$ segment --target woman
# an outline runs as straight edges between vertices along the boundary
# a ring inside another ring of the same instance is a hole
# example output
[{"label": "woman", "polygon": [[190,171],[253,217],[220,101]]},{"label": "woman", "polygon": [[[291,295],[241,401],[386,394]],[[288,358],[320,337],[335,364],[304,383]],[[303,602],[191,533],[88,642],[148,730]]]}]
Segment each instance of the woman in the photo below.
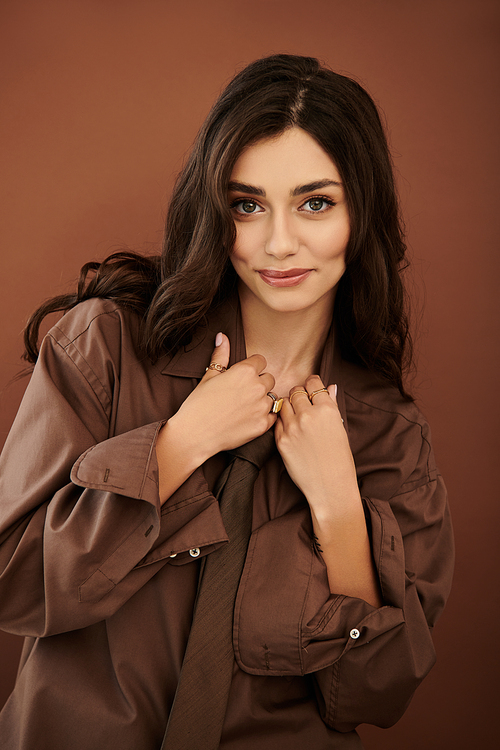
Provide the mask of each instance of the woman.
[{"label": "woman", "polygon": [[364,721],[387,727],[398,719],[435,658],[429,633],[449,591],[453,552],[445,490],[434,463],[427,425],[404,389],[402,375],[409,341],[400,271],[405,259],[389,154],[377,110],[367,93],[354,81],[329,71],[312,58],[278,55],[252,63],[229,84],[209,115],[174,190],[161,260],[123,253],[84,268],[77,295],[54,299],[38,310],[27,328],[27,358],[36,361],[38,326],[47,311],[69,310],[45,338],[22,406],[2,456],[1,628],[27,636],[17,683],[0,721],[5,748],[169,748],[361,748],[355,726]]}]

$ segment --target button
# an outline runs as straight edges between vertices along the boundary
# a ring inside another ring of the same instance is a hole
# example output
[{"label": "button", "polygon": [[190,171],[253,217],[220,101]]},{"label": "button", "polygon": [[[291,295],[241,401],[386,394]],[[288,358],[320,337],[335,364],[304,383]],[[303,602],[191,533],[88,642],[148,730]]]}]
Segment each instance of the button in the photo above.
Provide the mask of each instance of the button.
[{"label": "button", "polygon": [[169,556],[171,558],[175,558],[177,555],[177,553],[174,553]]},{"label": "button", "polygon": [[198,548],[193,548],[189,550],[189,552],[190,556],[194,558],[198,557],[200,554],[200,549]]},{"label": "button", "polygon": [[353,639],[358,639],[360,635],[360,631],[357,629],[355,628],[351,630],[349,636]]}]

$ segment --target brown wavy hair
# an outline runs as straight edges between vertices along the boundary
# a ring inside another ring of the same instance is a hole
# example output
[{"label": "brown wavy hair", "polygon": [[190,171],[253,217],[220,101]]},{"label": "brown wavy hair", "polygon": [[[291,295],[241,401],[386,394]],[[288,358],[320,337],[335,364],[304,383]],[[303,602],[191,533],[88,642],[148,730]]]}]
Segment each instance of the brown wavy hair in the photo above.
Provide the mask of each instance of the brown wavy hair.
[{"label": "brown wavy hair", "polygon": [[378,110],[368,93],[354,80],[324,67],[314,58],[281,54],[254,61],[235,76],[215,103],[197,137],[190,156],[175,185],[169,208],[162,256],[145,257],[129,252],[114,253],[102,263],[88,263],[82,269],[77,293],[50,299],[33,314],[25,330],[26,360],[35,362],[40,323],[47,313],[67,309],[90,297],[108,297],[137,311],[142,317],[146,352],[154,361],[166,351],[173,352],[188,342],[209,311],[227,297],[235,287],[236,276],[229,257],[235,238],[235,230],[226,195],[233,166],[244,148],[263,139],[275,137],[292,127],[299,127],[311,135],[334,161],[344,185],[352,230],[346,251],[346,270],[339,283],[334,307],[342,356],[380,374],[398,388],[403,396],[410,398],[403,387],[403,372],[411,359],[411,341],[401,271],[407,266],[405,245],[389,150]]}]

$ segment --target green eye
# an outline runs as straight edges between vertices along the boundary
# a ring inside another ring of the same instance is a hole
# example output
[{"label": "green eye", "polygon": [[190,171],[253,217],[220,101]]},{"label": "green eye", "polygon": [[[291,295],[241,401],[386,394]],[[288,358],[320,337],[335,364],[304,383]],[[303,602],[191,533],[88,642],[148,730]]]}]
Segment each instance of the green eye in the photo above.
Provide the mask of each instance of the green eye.
[{"label": "green eye", "polygon": [[322,214],[327,212],[329,209],[335,205],[335,203],[331,198],[324,196],[315,196],[305,201],[305,203],[301,206],[301,210],[307,211],[305,212]]},{"label": "green eye", "polygon": [[248,215],[251,214],[256,213],[259,208],[259,204],[255,201],[250,199],[236,199],[231,203],[230,208],[234,210],[240,214],[244,213]]},{"label": "green eye", "polygon": [[260,213],[262,209],[259,203],[251,198],[236,198],[230,205],[231,210],[240,215],[245,214],[250,217],[253,214]]},{"label": "green eye", "polygon": [[256,210],[257,204],[253,201],[248,200],[240,201],[240,205],[244,213],[252,213]]},{"label": "green eye", "polygon": [[307,202],[308,205],[311,211],[320,211],[323,207],[325,203],[324,199],[320,198],[316,198],[318,199],[312,199]]}]

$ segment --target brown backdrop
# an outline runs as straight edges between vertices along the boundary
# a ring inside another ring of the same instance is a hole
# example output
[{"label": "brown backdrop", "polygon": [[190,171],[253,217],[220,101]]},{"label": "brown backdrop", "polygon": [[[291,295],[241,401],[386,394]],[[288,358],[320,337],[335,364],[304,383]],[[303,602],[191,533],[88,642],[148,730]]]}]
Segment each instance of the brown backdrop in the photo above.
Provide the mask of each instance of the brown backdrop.
[{"label": "brown backdrop", "polygon": [[[498,319],[495,292],[499,276],[498,98],[500,4],[495,0],[313,0],[223,0],[208,2],[153,0],[2,0],[0,4],[3,111],[1,146],[3,150],[1,340],[1,436],[4,440],[23,390],[7,382],[19,370],[20,330],[27,315],[40,300],[68,289],[82,263],[124,245],[137,248],[158,242],[173,177],[215,95],[237,69],[259,56],[279,51],[317,55],[338,71],[357,76],[384,107],[395,157],[414,266],[414,283],[421,304],[417,393],[433,427],[436,454],[449,488],[454,515],[458,552],[455,586],[449,605],[435,632],[439,661],[398,726],[387,731],[365,727],[361,733],[370,750],[428,750],[494,747],[496,737],[498,630],[498,493],[493,490],[498,453]],[[0,633],[1,697],[5,701],[13,683],[21,639]]]}]

